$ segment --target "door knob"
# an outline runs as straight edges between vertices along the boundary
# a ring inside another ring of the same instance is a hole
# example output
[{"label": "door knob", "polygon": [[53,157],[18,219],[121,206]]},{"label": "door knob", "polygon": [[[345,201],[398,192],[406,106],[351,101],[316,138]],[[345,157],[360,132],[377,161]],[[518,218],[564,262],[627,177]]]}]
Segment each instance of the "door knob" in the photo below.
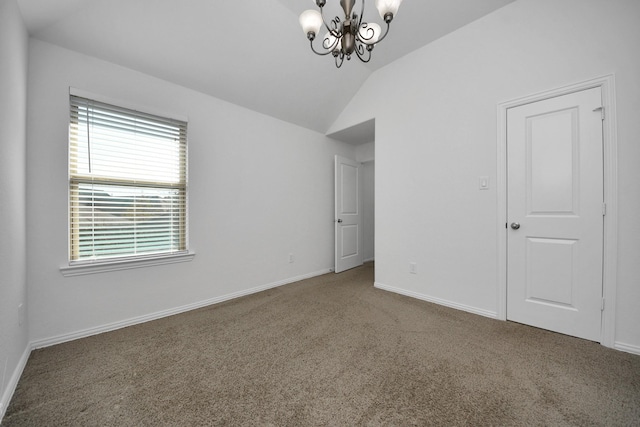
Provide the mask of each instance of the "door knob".
[{"label": "door knob", "polygon": [[344,221],[342,219],[338,219],[337,221],[338,223],[342,223]]},{"label": "door knob", "polygon": [[512,222],[514,223],[511,223],[511,228],[515,230],[519,229],[520,228],[520,224],[516,222]]}]

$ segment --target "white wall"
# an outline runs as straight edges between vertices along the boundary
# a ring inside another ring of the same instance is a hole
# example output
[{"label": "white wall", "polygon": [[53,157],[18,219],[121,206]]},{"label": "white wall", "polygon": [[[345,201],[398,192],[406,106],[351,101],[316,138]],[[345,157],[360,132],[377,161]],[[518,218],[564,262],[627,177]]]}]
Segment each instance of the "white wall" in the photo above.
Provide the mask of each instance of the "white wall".
[{"label": "white wall", "polygon": [[[636,0],[519,0],[379,70],[372,75],[329,131],[335,132],[374,117],[376,121],[376,281],[388,287],[489,316],[495,315],[498,309],[497,270],[497,193],[495,188],[497,164],[497,105],[502,102],[614,73],[617,87],[619,218],[617,289],[616,345],[640,352],[640,262],[640,167],[640,77],[640,3]],[[478,191],[478,177],[482,175],[490,175],[492,186],[489,191]],[[418,274],[408,274],[408,262],[417,262]]]},{"label": "white wall", "polygon": [[[354,147],[328,138],[316,132],[292,125],[125,68],[31,39],[29,77],[27,172],[28,276],[30,311],[30,337],[35,343],[70,338],[75,333],[187,305],[231,295],[250,289],[328,270],[333,267],[333,155],[354,156]],[[67,264],[67,158],[68,92],[70,86],[131,104],[185,117],[189,119],[189,207],[190,247],[197,254],[191,262],[74,277],[63,277],[58,268]],[[294,253],[295,263],[288,263],[288,253]]]},{"label": "white wall", "polygon": [[375,160],[375,141],[366,143],[357,145],[355,149],[356,161],[366,163],[364,162],[369,162]]},{"label": "white wall", "polygon": [[19,326],[18,306],[22,304],[26,314],[26,225],[25,178],[26,121],[28,38],[16,0],[1,0],[0,5],[0,420],[3,416],[24,363],[28,342],[26,318]]},{"label": "white wall", "polygon": [[365,261],[370,261],[375,259],[375,160],[365,162],[362,166],[363,168],[363,257]]}]

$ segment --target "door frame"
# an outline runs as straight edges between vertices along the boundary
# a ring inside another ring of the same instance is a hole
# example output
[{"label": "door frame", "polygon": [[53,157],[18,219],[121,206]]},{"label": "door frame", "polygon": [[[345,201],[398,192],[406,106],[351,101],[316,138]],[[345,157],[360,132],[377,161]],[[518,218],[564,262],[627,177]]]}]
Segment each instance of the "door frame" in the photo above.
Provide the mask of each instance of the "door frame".
[{"label": "door frame", "polygon": [[604,110],[603,130],[604,190],[604,202],[606,206],[606,214],[604,218],[603,243],[603,287],[604,309],[602,313],[601,344],[612,349],[615,345],[615,337],[617,270],[618,203],[617,190],[617,148],[615,82],[615,75],[611,74],[589,80],[512,100],[497,104],[497,184],[498,234],[497,238],[498,256],[497,271],[498,285],[497,318],[507,321],[507,228],[501,224],[507,224],[507,113],[508,109],[535,102],[592,88],[601,88]]}]

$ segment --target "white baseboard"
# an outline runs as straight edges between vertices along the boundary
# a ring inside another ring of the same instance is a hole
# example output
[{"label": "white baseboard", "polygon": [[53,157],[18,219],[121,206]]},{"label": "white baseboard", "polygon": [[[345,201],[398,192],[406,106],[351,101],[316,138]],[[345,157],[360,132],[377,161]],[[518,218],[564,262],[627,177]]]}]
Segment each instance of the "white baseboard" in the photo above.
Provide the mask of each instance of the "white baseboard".
[{"label": "white baseboard", "polygon": [[637,346],[629,344],[619,342],[615,342],[613,348],[622,351],[638,355],[640,355],[640,346]]},{"label": "white baseboard", "polygon": [[33,341],[28,344],[1,397],[0,404],[0,425],[20,379],[32,350],[50,346],[126,327],[162,318],[208,306],[295,282],[329,273],[333,271],[332,267],[323,270],[294,277],[233,293],[153,313],[103,325],[53,337]]},{"label": "white baseboard", "polygon": [[[96,327],[44,339],[33,341],[25,349],[9,381],[0,401],[0,423],[4,416],[28,360],[30,354],[33,349],[42,348],[134,325],[193,310],[281,286],[332,272],[332,267],[320,271],[286,279],[218,297],[213,298],[182,306]],[[374,287],[387,291],[452,308],[487,317],[497,319],[497,313],[458,303],[375,282]],[[631,345],[626,343],[616,342],[613,347],[618,350],[640,355],[640,346]]]},{"label": "white baseboard", "polygon": [[363,261],[364,263],[371,262],[375,261],[375,258],[367,258],[369,259],[364,259]]},{"label": "white baseboard", "polygon": [[333,269],[325,269],[319,271],[298,276],[236,292],[229,294],[204,300],[189,304],[120,321],[61,335],[43,339],[37,340],[31,342],[31,348],[34,349],[46,347],[98,334],[115,330],[134,325],[174,315],[230,300],[277,287],[328,273]]},{"label": "white baseboard", "polygon": [[383,290],[407,296],[421,300],[437,304],[456,309],[494,319],[498,319],[497,312],[482,309],[434,297],[395,287],[376,282],[375,282],[374,287]]},{"label": "white baseboard", "polygon": [[[379,289],[395,293],[430,302],[456,309],[491,318],[498,319],[496,312],[481,309],[437,298],[395,287],[382,284],[375,281],[374,286]],[[639,355],[640,355],[640,346],[619,342],[615,342],[613,348],[617,350]]]},{"label": "white baseboard", "polygon": [[0,400],[0,424],[4,416],[9,404],[17,386],[20,378],[23,372],[26,365],[31,352],[31,346],[27,345],[11,377],[8,382]]}]

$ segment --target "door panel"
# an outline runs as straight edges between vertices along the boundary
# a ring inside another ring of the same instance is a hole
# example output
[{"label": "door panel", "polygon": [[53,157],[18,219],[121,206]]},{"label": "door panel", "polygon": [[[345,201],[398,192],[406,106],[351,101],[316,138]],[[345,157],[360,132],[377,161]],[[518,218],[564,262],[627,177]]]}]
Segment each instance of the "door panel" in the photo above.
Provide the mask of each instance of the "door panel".
[{"label": "door panel", "polygon": [[567,239],[555,239],[527,238],[527,270],[526,297],[528,302],[535,302],[554,305],[560,308],[572,308],[576,282],[577,247],[578,241]]},{"label": "door panel", "polygon": [[602,125],[600,112],[601,100],[600,88],[594,88],[513,108],[507,111],[508,210],[507,215],[509,225],[517,222],[520,226],[508,227],[507,319],[599,342],[601,324],[603,225],[603,182]]},{"label": "door panel", "polygon": [[358,235],[359,227],[356,225],[342,225],[341,228],[341,254],[342,258],[352,257],[357,255],[359,250],[358,245]]},{"label": "door panel", "polygon": [[577,107],[527,118],[527,135],[526,139],[528,154],[527,168],[529,175],[527,180],[528,210],[529,214],[573,213],[575,199],[579,194],[578,190],[579,164],[577,157],[579,150],[577,146]]},{"label": "door panel", "polygon": [[361,166],[358,162],[339,156],[335,156],[335,272],[338,273],[363,264],[362,239],[362,210],[361,187]]},{"label": "door panel", "polygon": [[358,214],[358,204],[359,200],[358,195],[359,188],[358,181],[358,177],[359,165],[346,164],[343,160],[340,164],[342,180],[341,187],[342,192],[340,214],[347,215],[351,215]]}]

